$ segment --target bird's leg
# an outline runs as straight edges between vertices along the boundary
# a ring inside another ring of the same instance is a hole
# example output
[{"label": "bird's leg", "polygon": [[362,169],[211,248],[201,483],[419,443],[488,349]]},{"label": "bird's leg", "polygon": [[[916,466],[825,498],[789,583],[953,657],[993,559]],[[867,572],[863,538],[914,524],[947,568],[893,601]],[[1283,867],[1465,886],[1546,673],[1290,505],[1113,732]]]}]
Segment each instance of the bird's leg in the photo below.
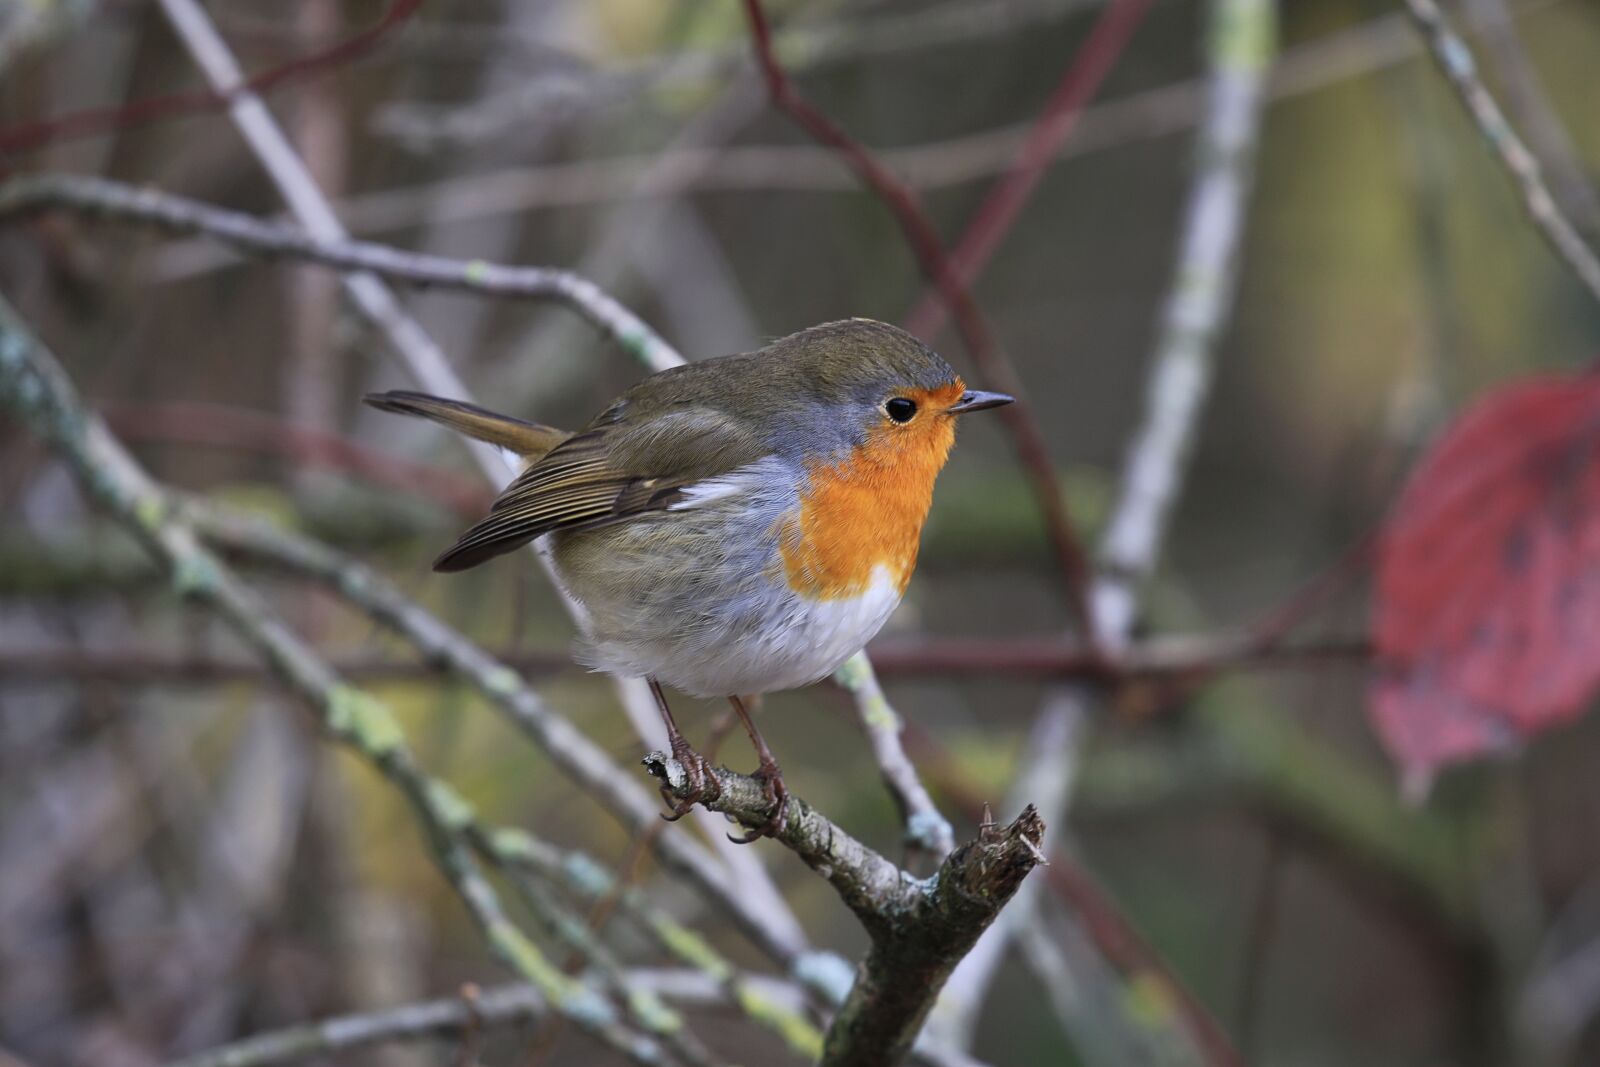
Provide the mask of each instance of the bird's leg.
[{"label": "bird's leg", "polygon": [[711,764],[690,745],[679,730],[661,687],[654,677],[648,677],[647,682],[665,726],[672,755],[683,769],[688,787],[688,795],[680,801],[664,783],[660,790],[664,800],[671,809],[670,813],[664,813],[662,817],[668,821],[676,821],[689,812],[698,801],[715,798],[720,792]]},{"label": "bird's leg", "polygon": [[748,843],[766,836],[774,836],[783,829],[786,819],[786,801],[789,795],[779,766],[739,695],[731,695],[729,699],[735,712],[743,725],[759,757],[759,768],[755,775],[764,782],[767,799],[772,803],[771,814],[765,824],[740,837],[728,836],[736,843]]}]

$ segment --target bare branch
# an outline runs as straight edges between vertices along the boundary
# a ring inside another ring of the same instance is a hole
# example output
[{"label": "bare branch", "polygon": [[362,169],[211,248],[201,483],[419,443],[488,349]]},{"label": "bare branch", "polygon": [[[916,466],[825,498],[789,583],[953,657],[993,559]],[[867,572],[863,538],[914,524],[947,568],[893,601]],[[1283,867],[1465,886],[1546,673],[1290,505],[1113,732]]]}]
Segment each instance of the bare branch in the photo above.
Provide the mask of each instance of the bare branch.
[{"label": "bare branch", "polygon": [[[1148,381],[1144,417],[1132,443],[1116,505],[1103,538],[1101,567],[1090,589],[1092,617],[1100,644],[1113,658],[1128,647],[1142,585],[1155,568],[1170,511],[1177,496],[1211,376],[1216,344],[1231,306],[1237,258],[1268,72],[1277,36],[1274,0],[1212,0],[1206,46],[1210,83],[1209,108],[1195,144],[1196,171],[1170,289]],[[1019,778],[1042,772],[1067,781],[1075,771],[1076,751],[1072,731],[1060,731],[1061,742],[1035,748]],[[1078,685],[1054,693],[1041,715],[1085,716],[1097,690],[1093,685]],[[1218,1042],[1203,1007],[1187,1003],[1197,1046],[1214,1062],[1231,1062],[1238,1058]],[[1033,935],[1005,921],[993,937]],[[1063,807],[1045,809],[1051,821],[1062,821],[1067,796],[1061,791]],[[997,948],[988,950],[991,973]],[[968,990],[968,1000],[976,1000],[980,992]]]},{"label": "bare branch", "polygon": [[[705,91],[710,83],[737,75],[749,66],[747,51],[724,45],[592,64],[539,36],[524,34],[519,44],[559,69],[547,78],[524,78],[507,90],[463,106],[420,105],[409,101],[388,105],[377,116],[376,128],[416,152],[433,152],[499,137],[538,121],[548,122],[552,107],[567,113],[620,100],[636,100],[662,92]],[[790,69],[811,70],[838,63],[959,43],[966,45],[1062,19],[1106,0],[989,0],[976,6],[965,0],[949,0],[907,12],[887,10],[864,19],[854,11],[824,22],[786,26],[776,36],[775,49]],[[438,22],[419,25],[407,37],[419,51],[434,59],[443,50],[479,57],[462,45],[474,38],[504,43],[507,27],[482,28]]]},{"label": "bare branch", "polygon": [[[827,1033],[822,1063],[826,1067],[880,1067],[898,1063],[907,1053],[951,971],[1019,888],[1027,874],[1045,858],[1040,848],[1045,825],[1031,805],[1003,830],[986,823],[978,839],[953,852],[930,879],[917,880],[822,816],[797,796],[785,800],[785,822],[775,837],[830,882],[873,939],[849,996]],[[710,800],[694,796],[682,765],[665,752],[653,752],[643,764],[677,799],[694,799],[750,828],[766,825],[772,813],[765,785],[758,779],[717,768],[714,773],[719,794]]]},{"label": "bare branch", "polygon": [[349,1014],[260,1034],[169,1063],[168,1067],[264,1067],[357,1049],[380,1043],[462,1035],[470,1026],[489,1028],[512,1026],[549,1016],[548,1005],[536,989],[522,983],[482,991],[469,1004],[463,997],[445,998],[371,1012]]},{"label": "bare branch", "polygon": [[[1150,0],[1111,0],[1070,62],[1014,156],[1008,171],[991,186],[951,251],[951,263],[964,285],[970,286],[979,277],[1003,239],[1011,231],[1046,170],[1076,128],[1086,106],[1115,65],[1150,9]],[[904,321],[909,332],[932,338],[946,322],[945,309],[935,293],[927,292]]]},{"label": "bare branch", "polygon": [[[658,152],[514,167],[448,178],[423,185],[351,194],[335,204],[352,230],[369,235],[409,228],[426,208],[431,220],[461,222],[551,207],[572,206],[673,195],[680,186],[702,191],[796,191],[853,192],[861,189],[858,177],[827,147],[788,145],[669,145]],[[1324,35],[1285,52],[1271,71],[1265,97],[1271,102],[1286,100],[1404,63],[1423,50],[1405,12],[1398,12]],[[1051,161],[1052,165],[1137,142],[1178,134],[1199,125],[1206,113],[1208,79],[1202,77],[1175,82],[1089,106]],[[921,194],[961,185],[1005,172],[1035,126],[1032,122],[1003,126],[943,140],[882,149],[878,154],[887,166]],[[238,259],[230,250],[194,240],[178,241],[152,257],[151,278],[162,283],[185,279],[234,265]],[[671,172],[682,180],[665,190],[639,179],[648,172]],[[1513,7],[1519,17],[1564,0],[1522,0]],[[1488,25],[1469,16],[1468,26]]]},{"label": "bare branch", "polygon": [[[204,546],[167,497],[97,419],[88,414],[63,371],[7,303],[0,301],[0,404],[50,442],[71,465],[87,493],[133,533],[160,562],[178,592],[207,606],[230,626],[316,714],[321,725],[335,739],[353,749],[402,793],[425,831],[439,867],[500,959],[533,984],[557,1011],[587,1033],[626,1056],[646,1063],[659,1061],[664,1052],[655,1041],[633,1030],[601,995],[560,973],[504,912],[496,892],[473,860],[467,836],[475,818],[471,808],[453,789],[423,772],[386,704],[346,683]],[[657,1018],[657,1029],[671,1029]]]},{"label": "bare branch", "polygon": [[199,233],[257,256],[287,256],[341,270],[369,272],[392,281],[464,291],[490,296],[555,301],[571,307],[646,366],[661,369],[681,363],[683,358],[640,318],[589,280],[563,269],[461,260],[337,237],[319,238],[296,228],[178,196],[94,177],[73,175],[31,175],[14,178],[0,186],[0,218],[62,208],[114,220],[154,226],[174,233]]},{"label": "bare branch", "polygon": [[1558,202],[1592,239],[1600,230],[1600,195],[1545,89],[1518,32],[1515,15],[1508,0],[1467,0],[1463,14],[1468,25],[1479,27],[1492,64],[1503,85],[1509,112],[1525,130],[1530,147],[1551,173],[1553,191]]},{"label": "bare branch", "polygon": [[1427,42],[1437,66],[1449,82],[1504,170],[1516,185],[1528,217],[1578,281],[1596,301],[1600,301],[1600,261],[1553,198],[1538,161],[1511,126],[1479,74],[1472,52],[1433,0],[1406,0],[1407,8]]},{"label": "bare branch", "polygon": [[[1113,680],[1131,697],[1133,683],[1151,683],[1154,692],[1184,687],[1221,672],[1299,670],[1315,666],[1360,666],[1369,660],[1373,648],[1364,637],[1263,647],[1252,633],[1158,635],[1143,639],[1110,663],[1073,639],[1020,637],[1012,642],[977,639],[896,639],[873,646],[874,675],[897,678],[964,678],[999,676],[1011,678]],[[0,650],[0,681],[25,681],[70,677],[136,684],[209,684],[261,677],[262,669],[251,661],[225,656],[202,656],[153,648],[85,651],[42,645]],[[73,580],[75,585],[128,585],[138,576],[150,576],[129,561],[125,578],[120,567],[65,560],[40,563],[53,571],[41,580],[38,571],[19,583],[0,583],[0,592],[46,588]],[[354,653],[331,661],[342,676],[357,679],[404,679],[445,675],[452,668],[434,659],[406,660]],[[492,653],[496,662],[530,679],[577,670],[565,649],[505,648]],[[858,697],[855,710],[873,744],[899,744],[900,718],[883,716],[876,697]],[[908,780],[891,784],[892,790],[910,792],[918,787]],[[913,800],[905,806],[914,818],[922,802]],[[900,757],[880,753],[880,768]],[[30,557],[8,552],[0,562]]]},{"label": "bare branch", "polygon": [[863,651],[852,657],[834,675],[834,681],[851,695],[857,717],[870,744],[885,781],[905,820],[907,845],[942,860],[954,847],[954,832],[949,822],[938,809],[920,779],[902,744],[903,722],[882,691],[871,661]]},{"label": "bare branch", "polygon": [[[794,981],[782,982],[740,970],[697,932],[687,927],[651,901],[636,887],[619,885],[611,872],[582,852],[560,849],[519,830],[508,829],[495,832],[493,845],[499,863],[512,869],[527,869],[591,902],[614,895],[621,912],[652,936],[663,950],[687,966],[704,985],[740,1009],[749,1018],[779,1035],[794,1053],[813,1061],[821,1052],[822,1034],[807,1018],[806,987]],[[792,995],[777,999],[769,994],[773,985],[780,985]],[[676,995],[673,990],[656,989],[664,995]],[[632,985],[637,971],[626,976]]]},{"label": "bare branch", "polygon": [[1263,101],[1262,93],[1275,42],[1273,0],[1214,0],[1210,26],[1211,108],[1195,144],[1196,176],[1189,196],[1183,232],[1148,379],[1144,418],[1130,448],[1118,502],[1102,544],[1101,569],[1092,593],[1094,615],[1107,645],[1125,646],[1134,621],[1139,587],[1154,568],[1170,514],[1176,500],[1213,372],[1216,350],[1232,304],[1246,203],[1253,179],[1255,150]]}]

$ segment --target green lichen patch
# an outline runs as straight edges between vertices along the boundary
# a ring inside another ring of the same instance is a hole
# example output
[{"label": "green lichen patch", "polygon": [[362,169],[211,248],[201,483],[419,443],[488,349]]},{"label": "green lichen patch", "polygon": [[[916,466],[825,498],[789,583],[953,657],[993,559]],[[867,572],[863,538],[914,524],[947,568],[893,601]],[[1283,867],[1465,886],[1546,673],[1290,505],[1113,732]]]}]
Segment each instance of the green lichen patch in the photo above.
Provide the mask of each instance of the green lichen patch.
[{"label": "green lichen patch", "polygon": [[652,1032],[662,1034],[676,1033],[683,1028],[683,1019],[681,1015],[669,1007],[651,990],[639,988],[630,988],[627,992],[627,1000],[630,1013]]},{"label": "green lichen patch", "polygon": [[404,745],[405,737],[402,729],[386,704],[367,693],[352,686],[339,685],[329,693],[326,709],[326,723],[329,730],[339,737],[355,745],[368,755],[379,758],[392,754]]},{"label": "green lichen patch", "polygon": [[429,807],[436,821],[451,832],[461,832],[470,827],[476,819],[475,807],[450,785],[438,779],[432,779],[427,783],[426,791]]},{"label": "green lichen patch", "polygon": [[718,981],[727,981],[732,975],[732,968],[700,934],[659,912],[652,917],[651,929],[671,954],[688,965],[698,968]]},{"label": "green lichen patch", "polygon": [[736,1001],[747,1016],[776,1032],[789,1047],[809,1061],[816,1061],[822,1054],[823,1034],[806,1019],[761,993],[748,983],[739,983],[733,991]]},{"label": "green lichen patch", "polygon": [[501,697],[508,697],[519,691],[523,684],[519,675],[510,668],[502,666],[491,671],[484,679],[485,688],[493,695]]}]

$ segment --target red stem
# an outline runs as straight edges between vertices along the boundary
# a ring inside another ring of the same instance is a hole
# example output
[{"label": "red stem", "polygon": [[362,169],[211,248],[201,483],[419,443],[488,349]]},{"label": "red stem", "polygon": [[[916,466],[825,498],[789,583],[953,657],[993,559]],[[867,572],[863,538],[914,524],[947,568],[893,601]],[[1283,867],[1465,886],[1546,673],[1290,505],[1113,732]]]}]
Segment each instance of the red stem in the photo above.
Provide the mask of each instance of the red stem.
[{"label": "red stem", "polygon": [[1298,588],[1251,627],[1253,651],[1264,652],[1279,647],[1293,629],[1320,609],[1330,600],[1350,587],[1371,564],[1378,534],[1371,530],[1347,548],[1329,565]]},{"label": "red stem", "polygon": [[16,154],[35,150],[47,144],[136,128],[175,117],[218,111],[238,96],[247,93],[264,94],[294,80],[350,63],[376,48],[384,37],[419,10],[423,0],[394,0],[385,13],[373,26],[325,49],[287,61],[254,75],[228,91],[194,90],[142,98],[116,106],[90,108],[23,123],[0,129],[0,153]]},{"label": "red stem", "polygon": [[358,477],[371,483],[425,496],[467,517],[476,518],[486,510],[493,496],[476,481],[442,469],[398,459],[338,435],[293,424],[266,413],[223,405],[174,403],[147,407],[111,407],[101,410],[109,425],[125,440],[182,444],[273,454]]},{"label": "red stem", "polygon": [[[1114,0],[1105,8],[1026,136],[1009,170],[993,184],[949,257],[962,285],[969,286],[977,279],[1035,191],[1044,172],[1074,130],[1085,106],[1092,100],[1150,9],[1151,0]],[[936,293],[927,291],[904,323],[908,331],[924,338],[934,338],[946,323],[946,309]]]},{"label": "red stem", "polygon": [[[1178,978],[1158,952],[1149,945],[1075,857],[1057,850],[1052,852],[1049,865],[1041,869],[1050,889],[1081,921],[1101,954],[1129,987],[1157,982],[1182,1018],[1183,1024],[1209,1067],[1242,1067],[1242,1059],[1210,1012]],[[980,788],[961,764],[929,732],[908,721],[906,738],[918,751],[919,763],[937,773],[940,787],[967,817],[978,822],[987,808]]]},{"label": "red stem", "polygon": [[1161,985],[1182,1016],[1185,1026],[1207,1064],[1216,1067],[1243,1067],[1244,1061],[1213,1016],[1119,910],[1086,870],[1056,854],[1044,872],[1051,889],[1081,921],[1103,956],[1122,973],[1130,987],[1153,980]]},{"label": "red stem", "polygon": [[1339,639],[1286,646],[1279,643],[1267,647],[1227,637],[1203,644],[1196,643],[1192,650],[1163,649],[1159,640],[1150,645],[1135,645],[1123,656],[1110,660],[1079,642],[1054,637],[1025,635],[1013,638],[941,638],[891,639],[872,643],[868,649],[875,669],[880,676],[956,677],[995,676],[1012,678],[1087,679],[1108,684],[1162,680],[1188,689],[1222,671],[1258,669],[1296,669],[1321,664],[1365,664],[1373,653],[1367,639]]}]

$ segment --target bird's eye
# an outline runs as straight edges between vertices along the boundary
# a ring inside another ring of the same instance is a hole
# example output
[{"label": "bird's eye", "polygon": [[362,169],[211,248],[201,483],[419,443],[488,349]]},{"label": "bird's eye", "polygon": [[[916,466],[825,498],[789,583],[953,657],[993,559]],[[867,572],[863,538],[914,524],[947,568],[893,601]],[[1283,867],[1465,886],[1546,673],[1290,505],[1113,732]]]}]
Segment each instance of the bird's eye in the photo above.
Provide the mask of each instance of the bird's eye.
[{"label": "bird's eye", "polygon": [[898,423],[907,423],[916,415],[917,407],[915,401],[902,397],[892,397],[884,403],[884,410],[889,418]]}]

